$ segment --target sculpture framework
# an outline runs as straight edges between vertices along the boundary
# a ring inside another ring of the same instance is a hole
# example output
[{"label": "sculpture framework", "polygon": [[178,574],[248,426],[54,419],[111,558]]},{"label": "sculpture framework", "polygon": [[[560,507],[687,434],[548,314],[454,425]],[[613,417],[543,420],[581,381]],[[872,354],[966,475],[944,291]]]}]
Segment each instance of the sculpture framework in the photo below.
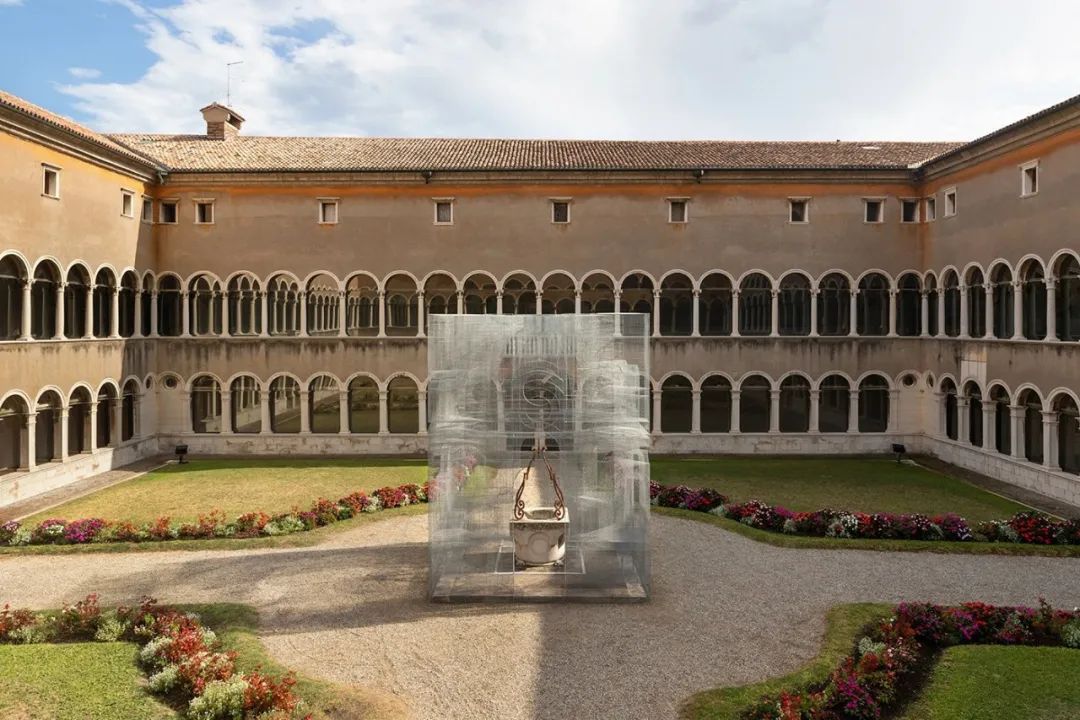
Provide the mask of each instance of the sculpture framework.
[{"label": "sculpture framework", "polygon": [[639,314],[597,315],[436,315],[429,318],[428,345],[429,376],[430,596],[433,600],[530,599],[645,600],[649,592],[647,533],[649,510],[649,373],[648,316]]}]

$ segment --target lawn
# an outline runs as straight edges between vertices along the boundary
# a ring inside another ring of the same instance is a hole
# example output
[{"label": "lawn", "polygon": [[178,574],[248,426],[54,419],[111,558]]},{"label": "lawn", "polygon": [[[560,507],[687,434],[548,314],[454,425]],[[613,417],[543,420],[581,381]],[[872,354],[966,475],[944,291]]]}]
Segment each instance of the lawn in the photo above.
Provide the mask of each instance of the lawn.
[{"label": "lawn", "polygon": [[693,487],[712,487],[738,501],[757,499],[798,511],[810,511],[827,508],[873,512],[917,512],[929,515],[954,512],[972,521],[1006,518],[1028,508],[982,490],[963,481],[908,463],[899,463],[885,458],[753,457],[653,457],[652,462],[652,480],[667,485],[683,484]]},{"label": "lawn", "polygon": [[1022,718],[1026,720],[1071,720],[1080,717],[1080,650],[1056,647],[1016,647],[975,645],[948,648],[943,653],[919,699],[901,716],[905,720],[998,720],[1006,718]]}]

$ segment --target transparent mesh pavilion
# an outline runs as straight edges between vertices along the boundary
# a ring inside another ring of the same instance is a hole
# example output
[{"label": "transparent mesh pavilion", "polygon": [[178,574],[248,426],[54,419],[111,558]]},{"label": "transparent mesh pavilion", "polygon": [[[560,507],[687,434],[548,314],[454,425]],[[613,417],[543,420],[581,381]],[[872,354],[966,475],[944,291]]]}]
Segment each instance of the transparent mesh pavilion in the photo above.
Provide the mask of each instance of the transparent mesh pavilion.
[{"label": "transparent mesh pavilion", "polygon": [[433,600],[644,600],[649,594],[647,527],[649,512],[648,315],[572,315],[432,315],[428,343],[429,363],[430,595]]}]

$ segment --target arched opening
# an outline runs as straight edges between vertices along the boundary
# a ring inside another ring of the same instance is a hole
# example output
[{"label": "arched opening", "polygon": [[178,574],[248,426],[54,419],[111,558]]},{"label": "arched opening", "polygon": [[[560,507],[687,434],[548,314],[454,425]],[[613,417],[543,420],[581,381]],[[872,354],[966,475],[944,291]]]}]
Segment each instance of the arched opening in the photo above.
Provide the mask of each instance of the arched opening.
[{"label": "arched opening", "polygon": [[888,334],[889,312],[889,283],[886,277],[878,273],[870,273],[862,278],[859,283],[857,303],[857,333],[862,336],[882,336]]},{"label": "arched opening", "polygon": [[112,307],[114,300],[114,292],[116,288],[116,281],[112,271],[107,268],[102,268],[96,273],[93,291],[93,335],[97,338],[109,337],[113,333],[112,320]]},{"label": "arched opening", "polygon": [[1058,462],[1061,469],[1068,473],[1080,475],[1080,427],[1078,407],[1073,398],[1065,394],[1060,394],[1056,400],[1053,407],[1057,415],[1057,428]]},{"label": "arched opening", "polygon": [[26,424],[28,409],[26,402],[19,396],[13,395],[0,404],[0,472],[8,472],[27,467],[27,459],[23,455],[24,450],[23,435]]},{"label": "arched opening", "polygon": [[207,275],[199,275],[190,281],[188,295],[188,304],[190,328],[190,333],[195,336],[203,336],[220,335],[222,327],[222,310],[221,287],[217,280]]},{"label": "arched opening", "polygon": [[166,275],[159,278],[158,287],[158,334],[167,337],[175,337],[180,335],[182,330],[181,309],[181,285],[179,279],[173,275]]},{"label": "arched opening", "polygon": [[57,291],[60,279],[60,271],[51,261],[42,261],[35,269],[31,295],[32,310],[31,315],[31,336],[35,339],[51,339],[56,337],[57,331],[56,323],[57,299]]},{"label": "arched opening", "polygon": [[986,289],[984,285],[984,276],[980,268],[970,268],[966,280],[968,327],[969,336],[978,338],[986,335],[986,317],[985,313],[986,301]]},{"label": "arched opening", "polygon": [[412,277],[404,274],[396,274],[386,279],[384,296],[386,303],[386,334],[392,336],[415,336],[418,332],[418,297],[416,283]]},{"label": "arched opening", "polygon": [[379,432],[379,389],[375,379],[365,376],[357,376],[349,383],[348,390],[350,429],[351,433],[374,434]]},{"label": "arched opening", "polygon": [[58,393],[52,390],[47,390],[40,395],[36,403],[35,448],[35,463],[41,464],[59,460],[62,454],[60,445],[63,399]]},{"label": "arched opening", "polygon": [[[346,333],[350,336],[374,336],[378,334],[379,320],[378,310],[379,296],[378,286],[375,278],[364,273],[351,276],[346,284]],[[429,301],[433,298],[429,295]]]},{"label": "arched opening", "polygon": [[772,285],[768,277],[760,273],[752,273],[744,278],[740,284],[739,299],[739,331],[741,335],[758,336],[771,334],[772,324]]},{"label": "arched opening", "polygon": [[305,289],[307,332],[308,336],[330,336],[337,335],[339,326],[339,311],[341,299],[337,280],[328,274],[320,273],[309,279]]},{"label": "arched opening", "polygon": [[230,385],[230,402],[231,426],[234,433],[249,434],[260,433],[262,429],[262,401],[260,387],[258,379],[252,376],[247,375],[234,378]]},{"label": "arched opening", "polygon": [[573,278],[564,273],[555,273],[544,279],[542,289],[542,313],[547,314],[571,314],[575,312],[575,284]]},{"label": "arched opening", "polygon": [[688,378],[678,375],[673,375],[665,380],[661,387],[661,433],[690,433],[692,428],[692,384]]},{"label": "arched opening", "polygon": [[747,433],[759,433],[768,432],[770,427],[771,403],[771,383],[768,378],[760,375],[751,375],[743,380],[740,387],[740,431]]},{"label": "arched opening", "polygon": [[615,283],[611,278],[602,273],[593,273],[585,278],[582,282],[581,289],[582,298],[581,303],[581,313],[613,313],[615,309],[614,301],[615,295],[614,291]]},{"label": "arched opening", "polygon": [[91,448],[90,441],[94,429],[91,425],[91,410],[93,403],[89,391],[83,387],[78,387],[70,395],[68,406],[68,454],[73,455],[90,452]]},{"label": "arched opening", "polygon": [[945,335],[951,337],[958,337],[960,333],[960,320],[961,310],[959,278],[955,271],[951,270],[943,276],[944,330]]},{"label": "arched opening", "polygon": [[249,274],[241,274],[230,279],[227,287],[229,327],[229,334],[235,336],[250,336],[257,335],[261,332],[262,322],[262,305],[260,297],[260,285],[256,277]]},{"label": "arched opening", "polygon": [[921,293],[921,285],[919,277],[913,273],[906,273],[899,279],[896,307],[896,330],[898,335],[912,337],[920,335],[922,330]]},{"label": "arched opening", "polygon": [[981,389],[976,383],[970,381],[964,385],[965,396],[968,404],[968,438],[968,442],[975,447],[983,447],[983,409]]},{"label": "arched opening", "polygon": [[1043,464],[1043,442],[1042,401],[1036,393],[1030,389],[1024,391],[1020,397],[1020,404],[1024,409],[1024,454],[1026,459],[1037,464]]},{"label": "arched opening", "polygon": [[208,375],[202,375],[192,381],[190,397],[191,409],[192,432],[199,434],[212,433],[220,433],[222,429],[222,402],[220,386],[216,379]]},{"label": "arched opening", "polygon": [[456,281],[450,276],[444,273],[437,273],[428,277],[424,284],[424,300],[426,305],[425,322],[425,334],[428,330],[428,320],[432,315],[443,314],[456,314],[458,310],[458,298]]},{"label": "arched opening", "polygon": [[858,429],[860,433],[881,433],[887,431],[890,409],[889,386],[888,382],[882,375],[872,375],[859,382],[859,425]]},{"label": "arched opening", "polygon": [[135,309],[138,298],[138,279],[136,274],[129,270],[122,275],[118,298],[119,305],[118,309],[119,333],[121,337],[129,338],[135,335]]},{"label": "arched opening", "polygon": [[1036,260],[1029,260],[1023,266],[1020,273],[1022,288],[1022,307],[1023,311],[1022,324],[1023,336],[1027,339],[1042,339],[1046,337],[1047,317],[1047,302],[1045,277],[1042,266]]},{"label": "arched opening", "polygon": [[667,275],[661,282],[659,316],[660,334],[664,336],[690,336],[693,331],[693,308],[694,296],[692,279],[680,273]]},{"label": "arched opening", "polygon": [[1058,339],[1069,342],[1080,341],[1080,260],[1071,255],[1066,255],[1057,262],[1055,276],[1056,290],[1056,327]]},{"label": "arched opening", "polygon": [[850,334],[850,298],[851,288],[847,277],[839,273],[832,273],[822,278],[819,284],[818,312],[818,326],[819,334],[823,336],[845,336]]},{"label": "arched opening", "polygon": [[300,387],[298,382],[290,376],[279,376],[271,382],[269,390],[269,405],[271,428],[272,433],[299,433],[301,428],[300,399]]},{"label": "arched opening", "polygon": [[928,335],[933,336],[937,336],[941,331],[938,321],[939,293],[937,287],[937,279],[932,273],[927,275],[926,280],[927,302],[927,313]]},{"label": "arched opening", "polygon": [[810,382],[804,377],[793,375],[784,379],[780,384],[779,431],[785,433],[806,433],[809,429],[810,403]]},{"label": "arched opening", "polygon": [[778,331],[780,335],[788,335],[801,336],[809,335],[810,329],[811,295],[810,290],[811,286],[809,278],[804,275],[796,273],[785,276],[780,282],[780,286],[778,302]]},{"label": "arched opening", "polygon": [[724,376],[714,375],[705,379],[701,384],[700,407],[701,432],[706,433],[727,433],[731,431],[732,408],[732,385]]},{"label": "arched opening", "polygon": [[721,273],[711,273],[703,278],[698,299],[699,305],[700,334],[706,336],[730,336],[732,331],[732,285],[730,279]]},{"label": "arched opening", "polygon": [[100,448],[116,444],[116,434],[119,429],[115,427],[114,418],[114,408],[119,399],[116,390],[112,385],[107,383],[100,388],[97,395],[96,416],[96,445]]},{"label": "arched opening", "polygon": [[949,379],[944,379],[941,384],[941,395],[944,406],[943,410],[945,430],[946,437],[952,440],[958,440],[958,414],[957,391],[955,384]]},{"label": "arched opening", "polygon": [[70,268],[66,276],[65,293],[65,333],[65,337],[71,339],[87,337],[87,312],[91,290],[89,272],[79,264]]},{"label": "arched opening", "polygon": [[22,333],[23,287],[26,281],[26,270],[21,260],[13,254],[9,254],[0,259],[0,339],[11,340],[18,339]]},{"label": "arched opening", "polygon": [[1014,308],[1014,293],[1012,273],[1007,266],[1000,264],[992,271],[991,277],[993,313],[993,334],[996,339],[1007,339],[1013,336],[1015,327]]},{"label": "arched opening", "polygon": [[507,315],[520,314],[536,314],[536,284],[531,277],[520,273],[512,275],[505,280],[502,293],[502,312]]},{"label": "arched opening", "polygon": [[295,336],[299,334],[300,328],[300,289],[298,283],[288,276],[284,275],[276,275],[269,280],[267,287],[267,324],[268,334],[272,336]]},{"label": "arched opening", "polygon": [[630,273],[621,282],[620,313],[638,313],[647,315],[646,327],[651,333],[654,292],[653,282],[650,277],[642,273]]},{"label": "arched opening", "polygon": [[388,429],[391,434],[417,433],[419,429],[419,416],[418,389],[416,384],[411,378],[404,376],[397,376],[388,383],[387,400]]},{"label": "arched opening", "polygon": [[841,375],[832,374],[822,379],[819,386],[819,409],[818,430],[823,433],[845,433],[849,430],[850,407],[851,394],[849,381]]},{"label": "arched opening", "polygon": [[126,442],[135,438],[138,434],[138,412],[139,384],[135,379],[130,379],[123,385],[121,396],[120,438],[121,442]]},{"label": "arched opening", "polygon": [[153,314],[154,302],[153,298],[156,291],[156,284],[152,274],[146,273],[143,278],[140,296],[141,310],[141,334],[145,337],[149,337],[153,335],[153,329],[154,319]]},{"label": "arched opening", "polygon": [[498,309],[497,292],[495,280],[484,273],[475,273],[466,279],[463,285],[463,306],[466,314],[496,314]]},{"label": "arched opening", "polygon": [[1000,384],[991,388],[989,397],[994,406],[995,449],[999,454],[1010,455],[1012,446],[1010,399],[1008,392]]},{"label": "arched opening", "polygon": [[340,428],[340,397],[338,381],[334,377],[327,375],[321,375],[310,380],[308,392],[309,396],[309,419],[311,433],[338,433]]}]

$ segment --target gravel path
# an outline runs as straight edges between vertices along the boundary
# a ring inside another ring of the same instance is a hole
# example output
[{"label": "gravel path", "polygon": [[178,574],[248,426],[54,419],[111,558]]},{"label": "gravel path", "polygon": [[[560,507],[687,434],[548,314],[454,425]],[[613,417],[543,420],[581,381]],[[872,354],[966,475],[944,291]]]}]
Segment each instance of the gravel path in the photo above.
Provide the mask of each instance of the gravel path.
[{"label": "gravel path", "polygon": [[954,602],[976,599],[996,603],[1035,603],[1040,596],[1059,606],[1080,606],[1080,559],[780,549],[692,521],[654,516],[652,530],[653,600],[639,605],[434,605],[426,602],[427,518],[416,516],[361,526],[315,547],[301,549],[0,557],[0,602],[48,608],[99,591],[104,603],[130,602],[145,592],[167,602],[233,601],[252,604],[260,610],[264,643],[281,662],[310,675],[387,691],[404,698],[418,719],[495,717],[515,719],[674,717],[678,702],[700,689],[755,681],[792,670],[817,653],[827,608],[842,602],[920,600]]}]

